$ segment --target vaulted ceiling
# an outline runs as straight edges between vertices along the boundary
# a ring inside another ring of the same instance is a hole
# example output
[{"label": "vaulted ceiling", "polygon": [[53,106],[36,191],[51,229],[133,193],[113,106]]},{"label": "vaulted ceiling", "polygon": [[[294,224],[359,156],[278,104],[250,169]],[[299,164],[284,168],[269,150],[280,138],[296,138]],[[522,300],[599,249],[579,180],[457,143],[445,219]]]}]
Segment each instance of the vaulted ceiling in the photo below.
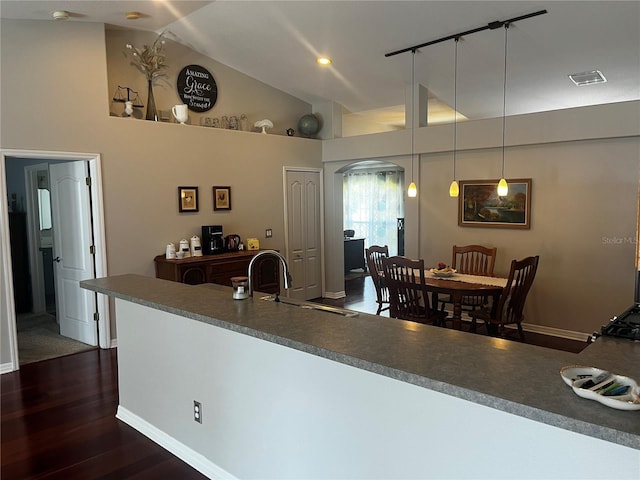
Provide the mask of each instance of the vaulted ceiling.
[{"label": "vaulted ceiling", "polygon": [[[82,1],[27,1],[1,0],[0,14],[3,18],[52,20],[53,10],[70,11],[70,21],[100,22],[121,27],[170,32],[181,42],[210,57],[261,81],[313,104],[334,100],[350,112],[392,111],[405,103],[405,93],[411,81],[411,52],[385,58],[387,53],[486,25],[494,20],[505,20],[545,9],[549,13],[512,23],[508,30],[506,110],[510,115],[640,99],[640,2],[636,1],[359,1]],[[458,44],[458,110],[469,119],[494,117],[502,115],[505,28],[490,29],[464,36]],[[419,49],[416,54],[415,79],[446,104],[453,105],[454,41],[450,40]],[[570,82],[568,74],[598,70],[606,77],[607,83],[579,87]],[[321,67],[316,62],[317,55],[327,55],[334,61],[329,67]],[[128,10],[142,13],[138,20],[125,20]]]}]

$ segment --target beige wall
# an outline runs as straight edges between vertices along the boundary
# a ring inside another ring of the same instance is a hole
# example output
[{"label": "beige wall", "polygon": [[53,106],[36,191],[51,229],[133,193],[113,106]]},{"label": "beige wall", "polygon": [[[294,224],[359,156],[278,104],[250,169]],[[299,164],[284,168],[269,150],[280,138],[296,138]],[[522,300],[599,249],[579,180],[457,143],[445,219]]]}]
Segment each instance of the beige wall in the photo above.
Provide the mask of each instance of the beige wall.
[{"label": "beige wall", "polygon": [[[99,153],[102,158],[108,268],[110,276],[130,272],[154,276],[153,257],[164,252],[166,244],[200,233],[201,225],[222,224],[225,232],[260,238],[262,247],[284,249],[282,167],[287,165],[321,167],[321,141],[304,138],[231,131],[109,116],[113,91],[108,83],[104,25],[70,22],[2,21],[1,27],[1,126],[0,147],[10,149]],[[267,117],[269,111],[280,109],[274,117],[284,126],[298,118],[300,110],[311,110],[311,106],[248,78],[231,81],[222,76],[220,80],[225,90],[220,97],[243,98],[255,87],[261,96],[249,96],[256,116]],[[200,212],[178,213],[177,189],[179,185],[200,186]],[[232,193],[232,212],[212,212],[212,185],[229,185]],[[7,336],[3,334],[0,364],[10,362]],[[273,239],[264,239],[264,228],[273,228]],[[207,59],[195,57],[193,63],[207,63]],[[213,72],[220,72],[219,64],[211,66]],[[226,104],[230,114],[234,105]],[[131,67],[132,75],[141,75]],[[160,93],[157,103],[164,102]]]},{"label": "beige wall", "polygon": [[[634,292],[640,156],[640,120],[637,114],[640,101],[550,112],[510,118],[506,166],[506,178],[532,178],[532,214],[530,230],[459,227],[457,223],[458,200],[449,197],[448,190],[452,175],[451,126],[423,127],[416,132],[416,145],[420,155],[418,190],[419,211],[407,210],[406,228],[417,232],[407,236],[407,256],[424,259],[428,265],[451,260],[451,246],[478,243],[499,248],[495,273],[507,275],[511,260],[540,254],[540,267],[525,310],[527,323],[540,327],[586,333],[598,330],[612,315],[620,313],[632,304]],[[459,131],[461,149],[458,153],[457,177],[463,180],[499,178],[501,167],[500,132],[499,118],[463,123]],[[366,144],[353,137],[322,142],[326,185],[341,177],[340,170],[359,159],[379,158],[378,152],[397,152],[381,158],[399,164],[409,171],[409,141],[404,132],[371,136]],[[340,253],[337,233],[342,227],[341,217],[327,218],[326,232],[334,232],[336,238],[328,238],[326,244],[327,256]],[[327,289],[335,288],[340,274],[327,264]],[[341,215],[341,209],[327,205],[325,210]],[[413,200],[407,199],[406,206],[411,207]]]},{"label": "beige wall", "polygon": [[[261,238],[263,246],[283,249],[282,165],[319,167],[324,158],[327,265],[327,291],[343,291],[341,193],[335,171],[362,158],[385,158],[408,168],[409,132],[403,131],[325,141],[283,137],[280,130],[298,117],[300,102],[258,82],[238,78],[212,60],[196,56],[192,63],[207,63],[219,82],[221,102],[211,116],[245,113],[275,120],[274,136],[112,117],[108,112],[122,107],[109,103],[116,83],[139,81],[142,76],[126,64],[107,65],[105,32],[102,24],[1,21],[1,83],[0,144],[1,148],[98,153],[102,155],[108,263],[109,274],[134,273],[154,275],[152,257],[162,253],[167,242],[198,234],[201,224],[223,224],[225,232]],[[421,153],[418,199],[406,202],[408,255],[423,257],[428,263],[449,257],[451,245],[476,242],[496,245],[499,249],[498,272],[504,274],[510,259],[541,253],[541,265],[527,310],[529,323],[589,333],[632,303],[635,246],[623,239],[636,237],[638,169],[640,157],[638,102],[523,116],[511,123],[506,176],[533,178],[532,228],[528,231],[460,228],[455,221],[457,204],[445,194],[451,176],[449,126],[421,128],[416,136],[416,147]],[[499,170],[499,119],[465,123],[459,126],[460,158],[458,170],[460,179],[497,177]],[[178,214],[176,191],[178,185],[200,186],[200,213]],[[212,212],[211,185],[231,185],[234,210],[224,213]],[[109,60],[118,56],[123,35],[109,31]],[[178,99],[167,89],[156,94],[160,108]],[[3,324],[0,363],[6,363],[9,352]],[[272,240],[262,238],[266,227],[275,232]],[[624,243],[604,243],[603,238],[622,239]],[[254,90],[265,93],[241,102]]]},{"label": "beige wall", "polygon": [[[203,113],[189,112],[190,117],[187,123],[199,127],[201,116],[216,117],[246,114],[254,131],[260,131],[252,126],[255,122],[267,118],[275,124],[268,134],[284,135],[287,128],[297,129],[297,120],[303,115],[311,112],[311,105],[243,74],[172,40],[168,33],[165,43],[166,60],[168,67],[165,71],[168,76],[158,79],[154,89],[154,96],[158,110],[170,111],[171,106],[182,102],[177,93],[176,80],[179,73],[185,66],[193,64],[199,65],[207,69],[215,79],[218,90],[218,98],[213,108]],[[128,86],[139,92],[140,98],[145,107],[147,102],[147,83],[144,76],[133,66],[124,54],[126,44],[130,43],[139,48],[152,44],[157,37],[154,33],[149,32],[117,29],[106,31],[108,78],[109,92],[112,98],[118,86]],[[122,116],[124,104],[115,102],[110,105],[112,114]],[[146,107],[135,112],[144,118]],[[174,123],[173,116],[168,113]]]},{"label": "beige wall", "polygon": [[[448,197],[448,187],[443,180],[451,170],[451,155],[433,154],[424,159],[421,180],[424,196],[421,200],[422,233],[421,254],[429,264],[451,258],[451,245],[477,243],[499,247],[495,270],[497,274],[507,275],[511,260],[531,255],[540,255],[540,265],[526,308],[527,322],[589,334],[631,305],[633,301],[635,267],[634,263],[639,154],[638,139],[623,138],[515,147],[507,151],[509,178],[532,178],[531,230],[517,230],[459,227],[456,222],[458,202]],[[488,158],[500,158],[499,150],[465,152],[459,158],[458,170],[469,179],[498,178],[500,169],[499,161],[488,161],[496,167],[487,169]],[[487,170],[498,174],[488,175]]]}]

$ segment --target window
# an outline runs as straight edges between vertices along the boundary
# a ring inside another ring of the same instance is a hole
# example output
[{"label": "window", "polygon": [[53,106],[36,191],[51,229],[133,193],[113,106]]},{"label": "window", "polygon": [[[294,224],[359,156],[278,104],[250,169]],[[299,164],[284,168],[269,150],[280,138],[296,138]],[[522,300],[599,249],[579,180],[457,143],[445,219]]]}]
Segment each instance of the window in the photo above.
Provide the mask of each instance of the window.
[{"label": "window", "polygon": [[357,238],[365,238],[365,247],[372,245],[389,245],[390,255],[396,255],[398,251],[397,238],[397,219],[404,217],[403,191],[404,179],[404,170],[385,168],[383,169],[354,169],[344,174],[343,181],[343,215],[344,229],[353,229]]}]

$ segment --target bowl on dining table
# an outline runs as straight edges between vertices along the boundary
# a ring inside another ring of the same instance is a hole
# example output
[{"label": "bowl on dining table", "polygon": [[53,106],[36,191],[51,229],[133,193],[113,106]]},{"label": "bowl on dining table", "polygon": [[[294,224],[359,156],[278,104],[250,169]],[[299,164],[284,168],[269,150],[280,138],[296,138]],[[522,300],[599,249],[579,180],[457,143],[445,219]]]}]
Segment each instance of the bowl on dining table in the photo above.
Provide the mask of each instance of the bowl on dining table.
[{"label": "bowl on dining table", "polygon": [[441,269],[436,268],[432,268],[429,270],[434,276],[438,277],[442,277],[444,278],[453,276],[457,271],[457,270],[450,267],[446,267]]}]

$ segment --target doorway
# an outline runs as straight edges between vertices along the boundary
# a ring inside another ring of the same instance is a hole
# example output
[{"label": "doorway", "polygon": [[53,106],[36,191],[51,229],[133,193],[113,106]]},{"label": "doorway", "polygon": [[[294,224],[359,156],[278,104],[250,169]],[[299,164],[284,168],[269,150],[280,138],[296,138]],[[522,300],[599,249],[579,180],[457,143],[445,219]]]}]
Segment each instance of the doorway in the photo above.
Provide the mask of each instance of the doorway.
[{"label": "doorway", "polygon": [[[8,162],[17,162],[23,171],[25,166],[39,164],[80,164],[86,166],[87,177],[82,179],[83,183],[90,180],[91,187],[86,203],[75,214],[82,211],[93,228],[92,244],[93,248],[92,271],[91,278],[106,276],[106,257],[100,156],[96,154],[83,154],[31,151],[11,151],[5,150],[0,152],[0,168],[4,181],[0,182],[0,189],[2,196],[0,203],[0,217],[6,225],[10,211],[18,210],[27,211],[26,189],[24,198],[16,194],[16,205],[12,204],[14,196],[7,197],[7,183],[11,180],[6,173]],[[8,346],[11,353],[11,365],[6,364],[7,357],[3,357],[2,372],[19,369],[18,345],[17,311],[15,303],[12,277],[14,268],[10,261],[15,251],[11,247],[8,229],[3,228],[0,237],[0,260],[2,260],[2,274],[4,279],[12,279],[0,286],[0,310],[8,314],[1,320],[8,323],[2,327],[8,331],[8,342],[3,341],[3,346]],[[95,305],[90,320],[92,324],[97,323],[98,336],[88,344],[104,348],[111,348],[111,338],[108,299],[105,295],[92,294]],[[29,286],[30,304],[30,315],[39,314],[46,303],[46,292],[38,287],[41,297],[33,296],[34,290]],[[41,268],[29,266],[28,273],[44,283],[43,264]],[[28,239],[30,251],[38,251],[36,237],[31,233],[32,241]],[[60,302],[68,302],[68,296],[63,299],[58,298],[56,303],[58,307]],[[74,288],[79,288],[76,280],[71,283]],[[52,206],[54,215],[56,207]]]},{"label": "doorway", "polygon": [[[404,170],[396,165],[379,162],[364,161],[351,166],[343,174],[343,227],[345,234],[345,273],[350,273],[351,267],[361,265],[361,260],[348,259],[346,245],[351,245],[354,241],[363,240],[365,249],[373,245],[388,246],[390,255],[400,255],[404,251],[403,236],[399,234],[404,217]],[[351,256],[355,252],[349,251]]]},{"label": "doorway", "polygon": [[[7,162],[7,186],[12,202],[9,206],[9,216],[19,216],[26,213],[26,237],[27,249],[25,253],[17,252],[15,243],[13,239],[15,232],[11,230],[12,240],[11,244],[12,252],[12,260],[23,258],[24,263],[29,265],[27,271],[31,280],[27,286],[31,295],[31,309],[24,309],[16,305],[16,313],[47,313],[55,317],[56,310],[53,262],[53,230],[49,176],[49,163],[40,163],[40,160],[17,160],[9,158]],[[24,183],[24,206],[17,208],[17,198],[20,192],[19,186]],[[20,172],[24,172],[24,182],[20,182]],[[19,297],[14,280],[14,296]],[[17,273],[14,266],[14,278]]]},{"label": "doorway", "polygon": [[385,162],[367,160],[350,165],[342,171],[342,211],[344,238],[343,242],[344,260],[344,302],[361,311],[371,308],[376,312],[376,289],[367,267],[365,253],[371,245],[388,246],[390,256],[404,254],[404,169],[397,165]]}]

